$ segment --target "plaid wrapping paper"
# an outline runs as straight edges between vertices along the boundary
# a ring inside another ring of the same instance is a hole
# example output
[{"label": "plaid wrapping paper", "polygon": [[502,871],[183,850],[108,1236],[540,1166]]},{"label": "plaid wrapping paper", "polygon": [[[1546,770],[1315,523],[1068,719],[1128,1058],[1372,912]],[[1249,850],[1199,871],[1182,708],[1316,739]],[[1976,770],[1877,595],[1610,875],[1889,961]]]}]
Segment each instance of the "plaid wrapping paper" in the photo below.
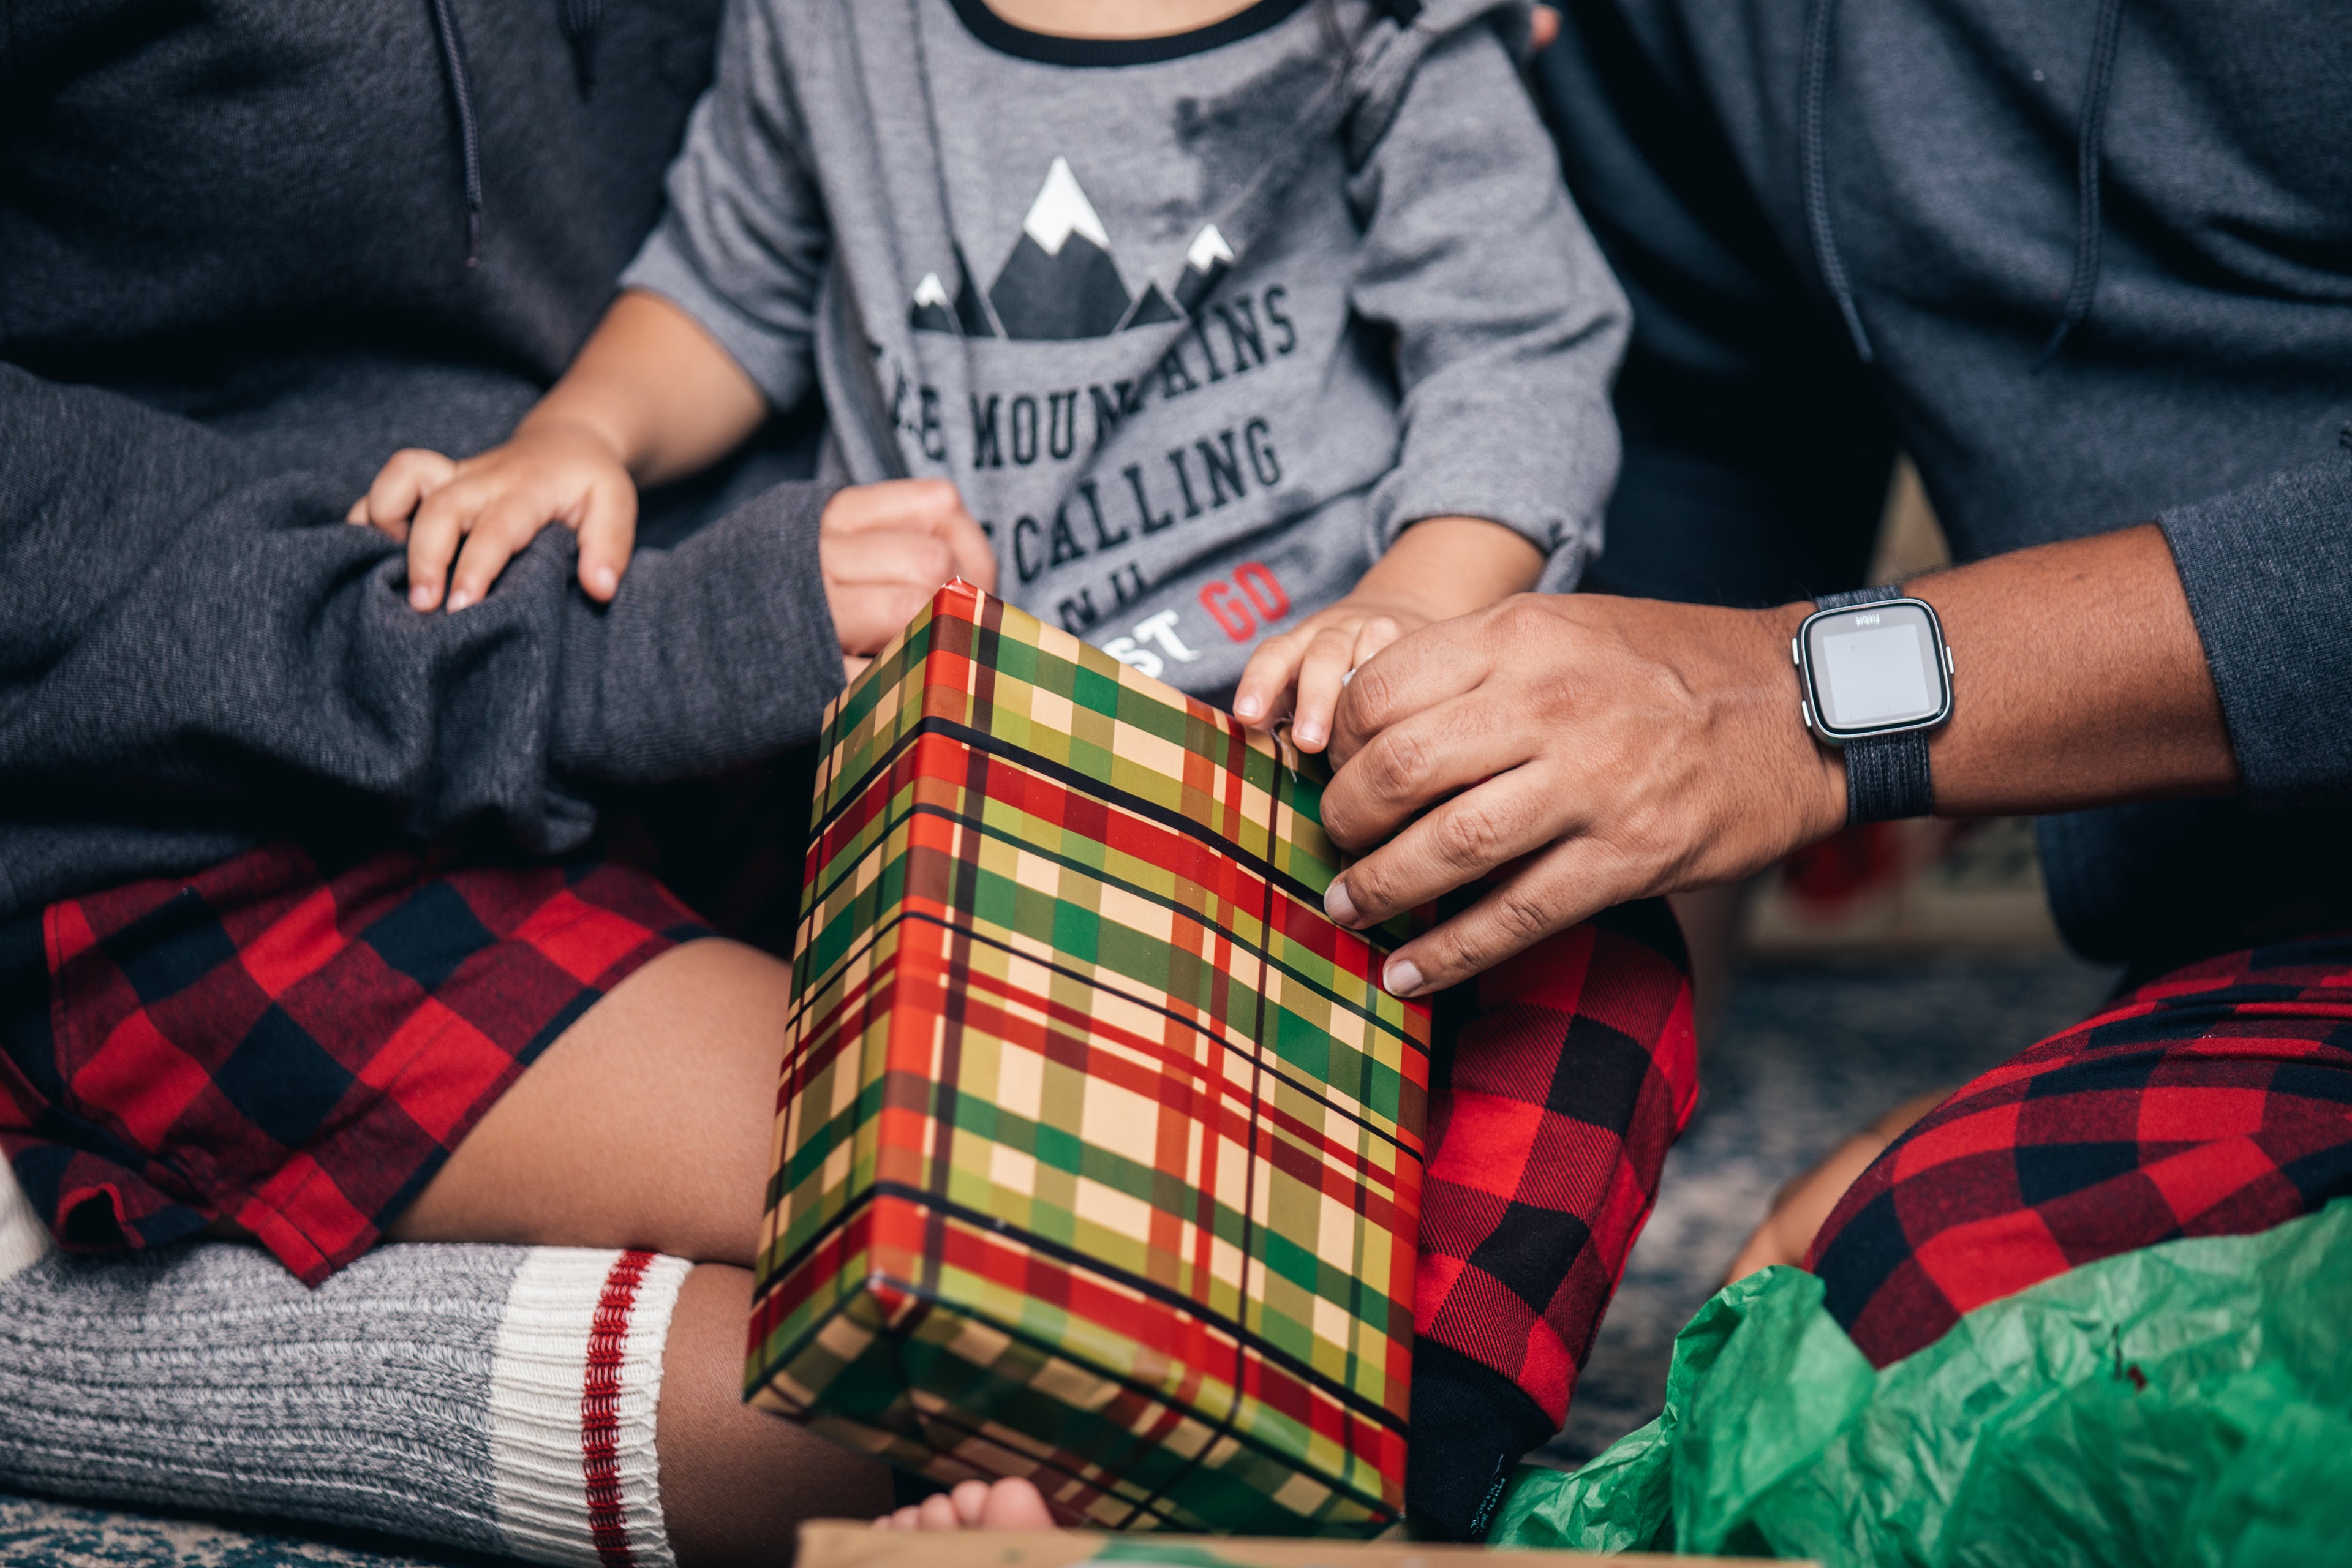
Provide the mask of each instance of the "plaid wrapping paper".
[{"label": "plaid wrapping paper", "polygon": [[827,715],[746,1383],[755,1401],[937,1479],[1028,1474],[1066,1521],[1112,1527],[1370,1534],[1401,1512],[1429,1042],[1429,1010],[1383,994],[1370,980],[1403,925],[1366,936],[1336,927],[1319,907],[1338,859],[1316,816],[1319,787],[1234,721],[961,584],[949,585]]}]

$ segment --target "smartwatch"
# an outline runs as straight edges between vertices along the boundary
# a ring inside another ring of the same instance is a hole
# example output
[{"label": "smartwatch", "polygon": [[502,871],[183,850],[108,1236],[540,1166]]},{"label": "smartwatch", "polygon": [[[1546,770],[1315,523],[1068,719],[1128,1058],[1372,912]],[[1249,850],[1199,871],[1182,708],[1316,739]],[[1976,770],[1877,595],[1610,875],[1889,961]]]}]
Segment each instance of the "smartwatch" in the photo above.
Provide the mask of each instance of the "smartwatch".
[{"label": "smartwatch", "polygon": [[1791,641],[1791,656],[1801,679],[1804,723],[1822,742],[1843,751],[1847,774],[1849,824],[1931,816],[1934,805],[1927,733],[1949,721],[1953,703],[1953,661],[1933,606],[1895,585],[1822,596]]}]

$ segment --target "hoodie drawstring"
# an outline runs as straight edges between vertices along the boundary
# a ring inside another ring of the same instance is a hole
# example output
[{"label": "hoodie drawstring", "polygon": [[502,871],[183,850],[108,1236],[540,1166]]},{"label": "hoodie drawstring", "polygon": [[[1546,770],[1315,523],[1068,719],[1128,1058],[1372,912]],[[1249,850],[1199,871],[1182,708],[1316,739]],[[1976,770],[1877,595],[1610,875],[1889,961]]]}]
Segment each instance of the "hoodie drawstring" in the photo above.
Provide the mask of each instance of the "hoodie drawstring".
[{"label": "hoodie drawstring", "polygon": [[594,79],[594,57],[597,36],[604,19],[604,0],[559,0],[559,25],[572,54],[579,93],[585,99],[593,90]]},{"label": "hoodie drawstring", "polygon": [[1824,127],[1837,0],[1812,0],[1801,87],[1801,107],[1800,132],[1806,216],[1816,262],[1836,302],[1860,361],[1868,364],[1875,359],[1871,342],[1859,316],[1851,282],[1839,249],[1829,207]]},{"label": "hoodie drawstring", "polygon": [[429,9],[454,102],[462,146],[463,181],[467,215],[466,265],[470,268],[478,265],[482,200],[478,129],[462,38],[449,0],[429,0]]},{"label": "hoodie drawstring", "polygon": [[[478,266],[483,205],[479,132],[463,39],[451,0],[428,0],[428,9],[451,93],[460,137],[467,222],[466,264],[469,268]],[[584,99],[593,91],[596,42],[604,19],[604,0],[558,0],[558,23],[572,56],[579,92]]]},{"label": "hoodie drawstring", "polygon": [[2073,271],[2060,320],[2041,355],[2044,363],[2053,357],[2073,330],[2087,317],[2095,293],[2101,263],[2101,168],[2106,112],[2119,37],[2122,0],[2102,0],[2094,36],[2093,51],[2078,126],[2077,167],[2078,201],[2077,226]]}]

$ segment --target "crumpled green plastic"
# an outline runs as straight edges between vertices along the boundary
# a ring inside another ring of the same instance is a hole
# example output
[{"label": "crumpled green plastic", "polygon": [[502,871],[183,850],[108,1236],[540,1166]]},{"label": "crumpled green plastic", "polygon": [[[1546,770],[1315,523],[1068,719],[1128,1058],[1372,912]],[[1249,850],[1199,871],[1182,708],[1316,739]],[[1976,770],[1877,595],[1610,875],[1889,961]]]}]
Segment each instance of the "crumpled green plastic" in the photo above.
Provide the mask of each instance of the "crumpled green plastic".
[{"label": "crumpled green plastic", "polygon": [[1728,1285],[1677,1336],[1663,1415],[1570,1474],[1525,1467],[1498,1509],[1490,1545],[1609,1552],[1641,1550],[1811,1558],[1826,1564],[2018,1565],[2087,1563],[2191,1568],[2289,1562],[2352,1562],[2352,1199],[2255,1236],[2183,1239],[2086,1265],[1969,1313],[1937,1343],[1875,1373],[1822,1308],[1819,1279],[1780,1268]]}]

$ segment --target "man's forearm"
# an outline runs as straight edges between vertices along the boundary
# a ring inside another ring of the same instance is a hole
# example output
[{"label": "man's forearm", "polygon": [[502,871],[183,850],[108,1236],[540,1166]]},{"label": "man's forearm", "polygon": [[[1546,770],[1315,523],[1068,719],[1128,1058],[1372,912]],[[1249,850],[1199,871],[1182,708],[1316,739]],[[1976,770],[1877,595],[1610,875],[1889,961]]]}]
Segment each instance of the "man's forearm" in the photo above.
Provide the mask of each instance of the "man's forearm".
[{"label": "man's forearm", "polygon": [[2026,550],[1917,579],[1908,591],[1936,606],[1953,653],[1955,705],[1951,721],[1929,741],[1932,773],[1938,815],[2039,814],[2137,799],[2224,793],[2237,783],[2238,772],[2217,694],[2169,549],[2156,524]]},{"label": "man's forearm", "polygon": [[[1402,638],[1360,668],[1340,700],[1332,751],[1340,766],[1322,800],[1323,820],[1339,844],[1363,856],[1332,887],[1326,904],[1343,924],[1378,921],[1484,877],[1494,879],[1473,908],[1397,952],[1385,983],[1406,994],[1453,984],[1551,931],[1627,899],[1745,877],[1834,828],[1846,816],[1842,759],[1806,733],[1788,645],[1809,605],[1753,612],[1589,595],[1524,595]],[[1948,815],[2044,812],[2143,798],[2228,791],[2238,773],[2212,683],[2167,543],[2154,526],[2001,556],[1913,584],[1942,617],[1956,661],[1954,721],[1929,742],[1937,807]]]}]

